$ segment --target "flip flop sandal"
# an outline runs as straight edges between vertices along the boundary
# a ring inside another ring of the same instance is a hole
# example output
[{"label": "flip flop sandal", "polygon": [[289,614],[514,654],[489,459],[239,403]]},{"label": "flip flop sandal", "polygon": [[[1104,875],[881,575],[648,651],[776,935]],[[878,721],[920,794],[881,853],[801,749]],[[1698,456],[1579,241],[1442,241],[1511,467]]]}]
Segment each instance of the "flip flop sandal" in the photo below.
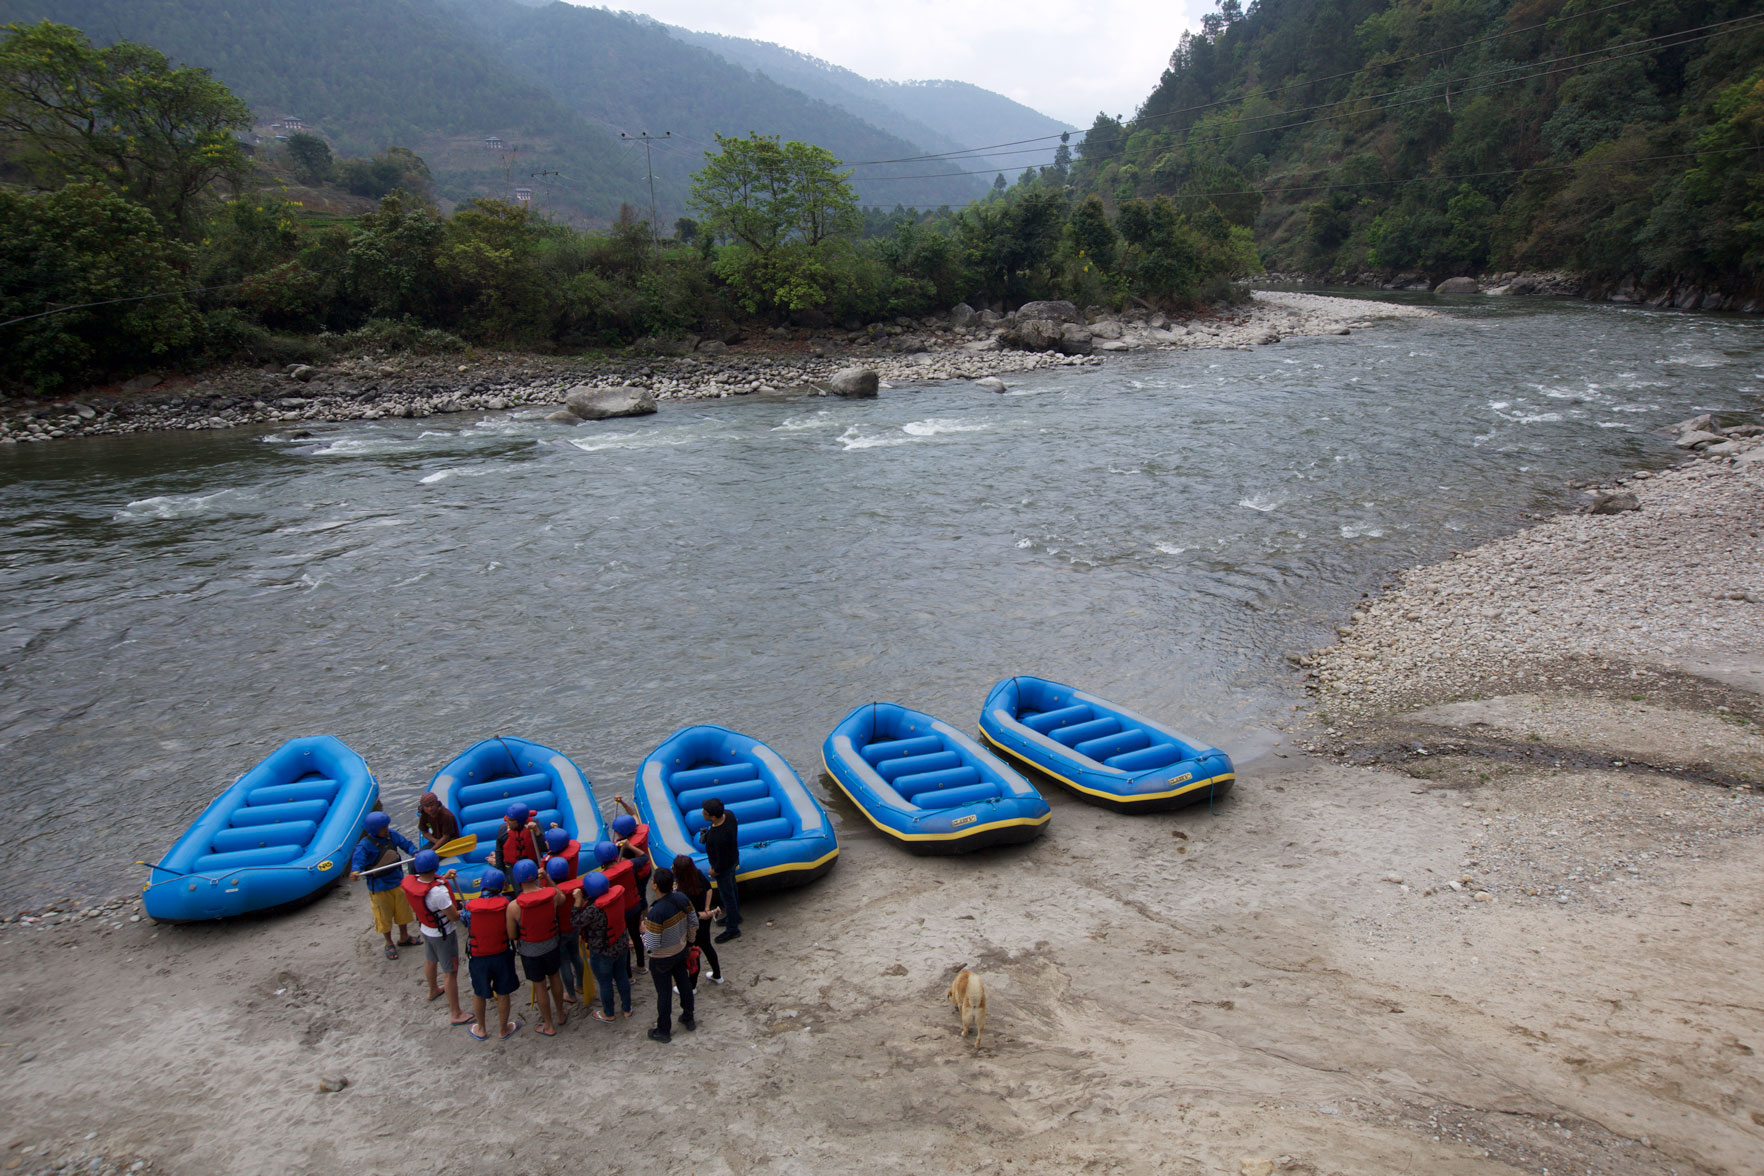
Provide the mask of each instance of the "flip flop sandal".
[{"label": "flip flop sandal", "polygon": [[385,958],[389,960],[397,960],[400,955],[395,945],[387,944],[384,949]]},{"label": "flip flop sandal", "polygon": [[410,947],[419,946],[420,941],[413,938],[406,938],[398,941],[396,946],[405,947]]},{"label": "flip flop sandal", "polygon": [[451,1026],[456,1027],[468,1025],[475,1026],[475,1017],[467,1016],[463,1019],[450,1021]]},{"label": "flip flop sandal", "polygon": [[475,1019],[468,1030],[469,1034],[476,1040],[480,1042],[486,1042],[490,1039],[488,1033],[481,1035],[477,1032]]},{"label": "flip flop sandal", "polygon": [[505,1041],[519,1031],[524,1027],[524,1022],[517,1018],[513,1022],[511,1026],[501,1035],[500,1040]]}]

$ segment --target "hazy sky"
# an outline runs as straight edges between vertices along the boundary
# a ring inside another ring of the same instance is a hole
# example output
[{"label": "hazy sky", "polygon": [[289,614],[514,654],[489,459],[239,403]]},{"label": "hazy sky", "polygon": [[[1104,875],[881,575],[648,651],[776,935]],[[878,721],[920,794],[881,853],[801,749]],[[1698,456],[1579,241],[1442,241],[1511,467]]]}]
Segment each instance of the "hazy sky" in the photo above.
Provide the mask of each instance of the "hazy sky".
[{"label": "hazy sky", "polygon": [[1129,114],[1150,93],[1184,29],[1198,27],[1200,16],[1214,7],[1210,0],[1017,0],[1003,5],[958,0],[610,0],[594,6],[642,13],[673,25],[779,43],[871,77],[893,80],[956,78],[993,90],[1076,126],[1087,128],[1096,113]]}]

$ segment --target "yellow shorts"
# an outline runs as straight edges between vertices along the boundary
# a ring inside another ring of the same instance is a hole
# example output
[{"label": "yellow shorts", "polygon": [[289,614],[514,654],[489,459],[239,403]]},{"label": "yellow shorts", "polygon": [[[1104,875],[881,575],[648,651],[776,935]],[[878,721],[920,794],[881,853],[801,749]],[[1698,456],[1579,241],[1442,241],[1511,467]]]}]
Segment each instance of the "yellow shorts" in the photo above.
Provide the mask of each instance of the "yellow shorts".
[{"label": "yellow shorts", "polygon": [[396,926],[404,926],[414,922],[414,916],[401,886],[381,891],[371,891],[369,895],[373,914],[376,933],[387,934]]}]

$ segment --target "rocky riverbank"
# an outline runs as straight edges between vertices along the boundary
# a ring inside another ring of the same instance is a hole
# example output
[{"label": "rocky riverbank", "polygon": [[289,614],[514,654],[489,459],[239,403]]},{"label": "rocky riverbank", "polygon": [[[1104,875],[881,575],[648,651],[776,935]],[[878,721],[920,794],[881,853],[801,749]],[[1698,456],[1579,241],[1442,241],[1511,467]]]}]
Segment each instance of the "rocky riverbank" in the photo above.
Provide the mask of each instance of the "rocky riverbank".
[{"label": "rocky riverbank", "polygon": [[1764,297],[1755,290],[1739,291],[1693,282],[1660,281],[1645,282],[1633,275],[1603,280],[1566,272],[1493,272],[1474,277],[1466,275],[1442,277],[1413,271],[1397,272],[1368,271],[1336,274],[1269,273],[1261,277],[1267,284],[1296,285],[1357,286],[1384,290],[1440,293],[1572,297],[1622,304],[1701,311],[1727,311],[1745,314],[1764,313]]},{"label": "rocky riverbank", "polygon": [[354,356],[319,366],[300,364],[279,368],[228,367],[191,379],[145,379],[75,398],[0,406],[0,445],[160,430],[202,430],[254,425],[426,416],[561,404],[576,387],[635,387],[659,400],[698,399],[778,392],[819,395],[837,370],[855,365],[871,368],[885,384],[984,379],[1040,368],[1101,363],[1104,354],[1149,349],[1242,348],[1275,342],[1285,336],[1347,333],[1381,319],[1426,316],[1429,310],[1304,294],[1258,293],[1244,306],[1179,320],[1141,309],[1114,316],[1094,307],[1082,313],[1068,303],[1039,303],[1007,316],[960,306],[947,316],[874,325],[863,332],[815,332],[778,328],[751,338],[650,341],[651,354],[565,358],[489,353],[431,356],[400,354]]}]

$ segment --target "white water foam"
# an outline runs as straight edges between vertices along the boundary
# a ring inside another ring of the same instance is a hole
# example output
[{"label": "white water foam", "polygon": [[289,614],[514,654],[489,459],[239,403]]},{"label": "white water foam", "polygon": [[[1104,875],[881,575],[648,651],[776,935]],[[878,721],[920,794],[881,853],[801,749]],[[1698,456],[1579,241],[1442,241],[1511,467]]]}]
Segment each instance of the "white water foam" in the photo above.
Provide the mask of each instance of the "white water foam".
[{"label": "white water foam", "polygon": [[1189,547],[1164,542],[1158,542],[1154,544],[1154,549],[1161,553],[1173,556],[1183,554]]},{"label": "white water foam", "polygon": [[771,431],[779,431],[794,432],[829,427],[838,423],[832,412],[823,409],[807,415],[788,418],[778,425],[772,427]]},{"label": "white water foam", "polygon": [[1284,503],[1284,499],[1277,498],[1269,495],[1252,495],[1238,500],[1236,505],[1261,512],[1271,512]]},{"label": "white water foam", "polygon": [[1376,538],[1383,537],[1385,533],[1382,527],[1371,523],[1351,523],[1340,526],[1340,536],[1345,539],[1351,539],[1363,537]]},{"label": "white water foam", "polygon": [[910,422],[902,427],[903,431],[912,436],[919,437],[926,437],[949,433],[958,433],[982,431],[990,428],[990,424],[985,422],[968,422],[956,419],[940,418],[930,418],[925,420]]},{"label": "white water foam", "polygon": [[170,520],[218,513],[230,504],[214,505],[220,500],[235,493],[230,487],[206,494],[164,495],[130,502],[113,514],[113,521]]},{"label": "white water foam", "polygon": [[608,433],[589,438],[568,440],[567,444],[588,453],[610,450],[637,450],[685,445],[704,439],[700,436],[683,433],[665,433],[654,431],[626,433]]},{"label": "white water foam", "polygon": [[860,434],[857,426],[853,425],[847,428],[845,432],[837,439],[844,451],[849,451],[881,447],[889,447],[906,444],[910,441],[910,437],[865,437]]},{"label": "white water foam", "polygon": [[506,467],[494,466],[485,466],[481,467],[468,467],[446,468],[426,475],[419,480],[419,484],[436,484],[454,477],[481,477],[504,472]]},{"label": "white water foam", "polygon": [[346,437],[310,451],[312,456],[368,456],[406,452],[413,448],[413,443],[393,438],[365,437]]}]

